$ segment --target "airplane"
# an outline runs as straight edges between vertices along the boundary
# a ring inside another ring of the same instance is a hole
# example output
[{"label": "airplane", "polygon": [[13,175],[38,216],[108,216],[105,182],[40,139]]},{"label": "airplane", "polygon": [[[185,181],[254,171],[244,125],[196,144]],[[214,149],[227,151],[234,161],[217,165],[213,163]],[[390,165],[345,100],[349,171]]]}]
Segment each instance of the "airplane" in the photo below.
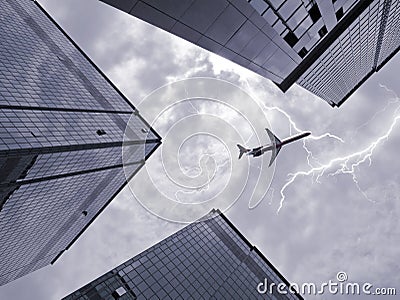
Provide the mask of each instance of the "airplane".
[{"label": "airplane", "polygon": [[303,138],[312,134],[309,131],[300,133],[300,134],[292,136],[281,141],[278,137],[276,137],[267,127],[266,129],[267,133],[272,143],[268,145],[262,146],[252,149],[248,149],[237,143],[240,152],[239,155],[239,160],[244,154],[249,155],[253,155],[253,157],[261,156],[263,154],[268,151],[272,151],[272,153],[270,161],[269,166],[271,166],[282,147],[283,146],[290,143]]}]

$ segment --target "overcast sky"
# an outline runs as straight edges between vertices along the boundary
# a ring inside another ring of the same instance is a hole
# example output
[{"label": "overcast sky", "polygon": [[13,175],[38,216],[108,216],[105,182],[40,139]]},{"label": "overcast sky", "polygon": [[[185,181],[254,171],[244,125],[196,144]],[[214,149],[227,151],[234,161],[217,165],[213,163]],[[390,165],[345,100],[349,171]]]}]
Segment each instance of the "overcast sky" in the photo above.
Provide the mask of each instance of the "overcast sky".
[{"label": "overcast sky", "polygon": [[[399,195],[400,185],[398,147],[400,143],[399,126],[394,123],[400,106],[400,87],[398,83],[399,57],[395,58],[376,74],[338,109],[334,109],[302,88],[294,86],[284,95],[270,81],[158,29],[95,0],[70,0],[60,1],[40,0],[45,8],[131,101],[136,105],[146,96],[159,87],[177,80],[199,76],[223,79],[243,89],[262,105],[267,119],[276,135],[284,138],[295,132],[292,122],[301,130],[309,130],[316,136],[331,133],[341,138],[344,142],[329,137],[306,141],[306,150],[301,142],[289,146],[282,150],[277,159],[275,173],[268,195],[255,209],[249,209],[245,193],[226,214],[245,236],[264,253],[289,281],[298,283],[307,282],[322,283],[335,278],[338,271],[345,271],[352,282],[369,282],[378,287],[396,287],[400,293],[400,268],[398,262],[400,255],[400,228],[398,224],[400,209]],[[146,211],[132,196],[131,190],[126,188],[109,206],[71,248],[62,255],[55,265],[46,267],[0,288],[0,299],[58,299],[72,292],[179,229],[182,225],[165,221]],[[248,181],[246,173],[232,171],[234,182]],[[148,165],[158,164],[160,148],[149,160]],[[288,173],[303,172],[288,185]],[[140,182],[146,179],[143,169],[133,180]],[[235,147],[237,141],[226,138],[224,142]],[[206,125],[199,120],[193,126],[199,129]],[[281,189],[285,187],[283,205],[277,214],[282,201]],[[178,115],[184,114],[185,109],[169,112]],[[161,126],[155,130],[161,133],[166,129]],[[352,164],[357,164],[353,172],[349,172]],[[145,106],[139,111],[146,117]],[[258,184],[266,186],[262,179]]]}]

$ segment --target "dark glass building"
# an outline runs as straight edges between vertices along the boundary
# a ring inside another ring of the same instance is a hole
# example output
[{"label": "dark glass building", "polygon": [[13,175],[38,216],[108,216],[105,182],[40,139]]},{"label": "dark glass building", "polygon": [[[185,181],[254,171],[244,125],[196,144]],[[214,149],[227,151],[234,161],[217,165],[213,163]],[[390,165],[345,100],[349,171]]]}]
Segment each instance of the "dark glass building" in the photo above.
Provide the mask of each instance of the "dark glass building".
[{"label": "dark glass building", "polygon": [[[0,5],[0,201],[0,285],[54,262],[80,235],[125,185],[128,179],[135,175],[147,159],[160,143],[160,137],[149,126],[130,103],[34,0],[1,0]],[[122,162],[122,153],[124,153],[125,169]],[[123,137],[130,118],[130,125]]]},{"label": "dark glass building", "polygon": [[[63,300],[106,299],[180,299],[184,300],[192,299],[302,299],[301,295],[289,291],[289,283],[263,255],[256,247],[252,246],[249,242],[219,210],[213,210],[210,214],[186,227],[129,260],[68,296]],[[258,285],[267,281],[276,285],[271,289],[272,293],[265,294],[262,288],[258,292]],[[279,283],[282,287],[279,293],[276,287]]]},{"label": "dark glass building", "polygon": [[203,0],[100,0],[217,54],[272,80],[285,93],[295,82],[328,102],[331,106],[339,106],[361,85],[375,72],[379,70],[400,48],[400,35],[398,23],[400,8],[399,1],[389,0]]}]

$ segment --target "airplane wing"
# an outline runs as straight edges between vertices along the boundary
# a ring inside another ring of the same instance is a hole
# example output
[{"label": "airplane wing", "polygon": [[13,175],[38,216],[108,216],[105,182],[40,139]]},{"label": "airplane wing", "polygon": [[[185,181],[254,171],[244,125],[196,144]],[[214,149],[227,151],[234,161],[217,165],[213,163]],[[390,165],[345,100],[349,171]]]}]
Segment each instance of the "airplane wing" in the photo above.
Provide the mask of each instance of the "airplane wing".
[{"label": "airplane wing", "polygon": [[281,143],[280,139],[273,134],[268,128],[265,128],[273,146],[269,166],[271,166],[275,159],[281,149]]}]

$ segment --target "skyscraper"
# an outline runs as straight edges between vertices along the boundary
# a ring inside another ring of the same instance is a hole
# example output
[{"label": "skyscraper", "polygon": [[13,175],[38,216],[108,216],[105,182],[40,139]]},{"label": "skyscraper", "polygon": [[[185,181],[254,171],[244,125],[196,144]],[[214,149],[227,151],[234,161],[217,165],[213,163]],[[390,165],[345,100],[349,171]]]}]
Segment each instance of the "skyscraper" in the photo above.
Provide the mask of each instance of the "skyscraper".
[{"label": "skyscraper", "polygon": [[388,0],[223,0],[100,0],[217,54],[272,80],[285,93],[295,82],[328,102],[331,106],[339,106],[373,74],[382,68],[400,48],[400,28],[397,23],[400,11],[399,1]]},{"label": "skyscraper", "polygon": [[[160,138],[132,105],[35,1],[19,0],[5,0],[0,2],[0,207],[0,285],[4,284],[53,262],[71,245],[125,185],[128,179],[133,177],[160,143]],[[123,168],[122,155],[125,163]],[[128,120],[130,125],[126,130]]]},{"label": "skyscraper", "polygon": [[[265,257],[256,247],[252,246],[249,242],[219,210],[213,210],[210,214],[198,221],[191,224],[112,270],[68,296],[63,300],[100,299],[225,299],[303,299],[299,294],[289,291],[289,283]],[[272,285],[271,294],[264,293],[264,287],[258,287],[268,282]],[[279,283],[282,287],[277,290]]]}]

